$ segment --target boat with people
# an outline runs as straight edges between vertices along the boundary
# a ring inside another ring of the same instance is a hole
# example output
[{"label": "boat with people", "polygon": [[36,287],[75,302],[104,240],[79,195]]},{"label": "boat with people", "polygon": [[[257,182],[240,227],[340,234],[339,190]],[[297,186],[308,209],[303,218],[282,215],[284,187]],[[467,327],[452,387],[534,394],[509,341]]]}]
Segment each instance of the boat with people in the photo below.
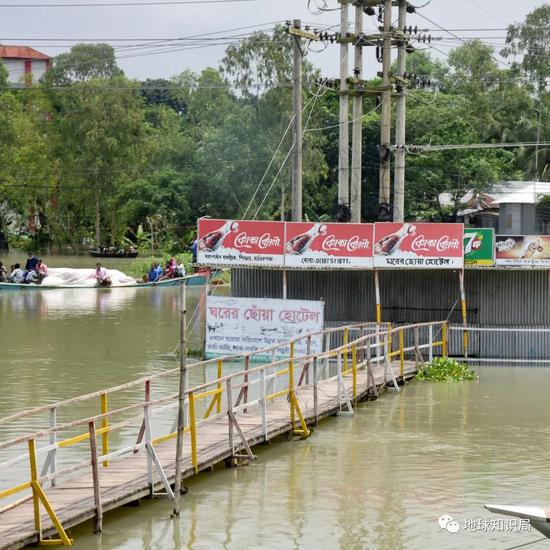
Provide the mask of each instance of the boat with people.
[{"label": "boat with people", "polygon": [[90,255],[95,258],[127,258],[132,259],[137,257],[139,253],[131,248],[127,250],[119,250],[108,248],[102,248],[100,249],[92,249],[88,250]]},{"label": "boat with people", "polygon": [[0,291],[33,291],[38,290],[108,288],[159,288],[172,287],[184,284],[188,286],[199,286],[210,282],[215,273],[210,270],[201,270],[187,276],[183,265],[171,259],[167,264],[165,269],[161,269],[158,262],[153,262],[151,269],[141,280],[137,280],[116,269],[107,269],[98,262],[95,268],[82,269],[66,268],[49,268],[40,260],[34,261],[34,256],[29,255],[29,259],[24,269],[17,263],[11,267],[11,273],[7,276],[7,271],[0,262]]}]

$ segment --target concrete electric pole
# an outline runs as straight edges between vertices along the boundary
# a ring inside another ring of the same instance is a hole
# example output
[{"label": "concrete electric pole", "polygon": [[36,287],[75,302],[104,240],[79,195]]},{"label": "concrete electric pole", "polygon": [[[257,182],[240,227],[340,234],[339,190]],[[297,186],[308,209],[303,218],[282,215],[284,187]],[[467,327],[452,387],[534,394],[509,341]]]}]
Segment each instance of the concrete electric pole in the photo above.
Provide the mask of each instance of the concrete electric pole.
[{"label": "concrete electric pole", "polygon": [[[353,96],[352,105],[352,148],[350,202],[352,216],[351,221],[355,223],[361,223],[361,196],[362,174],[362,127],[363,105],[363,94],[355,92]],[[354,59],[354,80],[361,82],[363,69],[362,35],[363,33],[363,7],[362,3],[358,3],[355,7],[355,36]]]},{"label": "concrete electric pole", "polygon": [[397,148],[395,152],[394,187],[394,198],[393,202],[394,210],[394,222],[404,222],[405,169],[405,148],[404,148],[406,136],[406,106],[405,83],[404,75],[406,68],[406,46],[407,42],[405,34],[406,24],[407,0],[398,0],[398,16],[399,44],[397,62],[397,68],[398,90],[396,108],[396,142]]},{"label": "concrete electric pole", "polygon": [[[300,34],[290,32],[293,36],[293,112],[294,116],[293,133],[293,170],[291,200],[291,217],[292,221],[302,221],[302,150],[303,140],[302,117],[302,56],[301,39]],[[294,30],[300,31],[301,27],[301,20],[294,20],[291,31]]]},{"label": "concrete electric pole", "polygon": [[341,5],[340,34],[340,86],[339,109],[339,154],[338,177],[338,204],[350,207],[349,192],[349,100],[348,87],[349,65],[348,61],[349,49],[347,40],[349,19],[348,6],[348,0],[340,0]]},{"label": "concrete electric pole", "polygon": [[382,98],[381,125],[380,156],[379,202],[380,203],[390,203],[391,182],[390,179],[390,155],[391,125],[391,100],[392,86],[390,78],[392,33],[391,35],[392,0],[384,0],[383,27],[383,48],[382,53],[383,57]]}]

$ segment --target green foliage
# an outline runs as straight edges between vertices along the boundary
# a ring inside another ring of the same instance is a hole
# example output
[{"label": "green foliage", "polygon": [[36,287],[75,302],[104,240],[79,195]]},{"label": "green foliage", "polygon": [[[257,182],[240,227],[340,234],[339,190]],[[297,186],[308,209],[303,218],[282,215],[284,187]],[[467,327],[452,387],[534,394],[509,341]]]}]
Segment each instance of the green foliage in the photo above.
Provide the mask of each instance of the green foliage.
[{"label": "green foliage", "polygon": [[[148,79],[140,83],[125,78],[117,65],[112,46],[80,44],[56,58],[54,67],[39,85],[14,91],[5,87],[5,72],[0,64],[0,249],[10,240],[77,250],[94,244],[118,246],[132,242],[141,252],[182,251],[192,242],[198,216],[288,219],[290,208],[292,132],[287,130],[292,119],[292,40],[281,26],[271,35],[259,32],[228,47],[219,69],[208,68],[197,74],[187,69],[171,79]],[[496,63],[494,49],[479,41],[470,41],[450,52],[448,63],[434,59],[421,50],[407,56],[407,70],[440,83],[438,93],[411,89],[407,96],[407,142],[417,144],[460,144],[534,141],[550,134],[550,94],[542,84],[548,80],[550,58],[539,52],[548,51],[550,8],[543,6],[533,11],[524,22],[510,26],[504,55],[511,57],[511,69]],[[532,178],[550,179],[550,148],[454,150],[407,155],[406,177],[406,216],[435,221],[455,217],[465,191],[483,192],[498,180]],[[339,95],[310,83],[320,74],[306,58],[304,65],[304,130],[303,195],[305,219],[331,221],[337,203]],[[371,221],[378,201],[380,113],[372,96],[365,96],[363,124],[363,221]],[[449,192],[454,204],[446,210],[439,205],[438,195]],[[40,221],[35,231],[29,221]]]},{"label": "green foliage", "polygon": [[112,46],[108,44],[89,44],[83,43],[74,45],[69,52],[56,56],[53,69],[47,73],[47,80],[58,85],[67,85],[73,82],[81,82],[93,79],[104,78],[108,79],[116,76],[120,76],[124,73],[117,65],[114,50]]},{"label": "green foliage", "polygon": [[445,357],[436,357],[431,363],[420,366],[415,379],[419,381],[462,381],[475,379],[476,375],[475,371],[471,370],[465,365],[453,359]]},{"label": "green foliage", "polygon": [[0,87],[4,87],[7,85],[8,81],[8,76],[9,74],[3,62],[0,59]]}]

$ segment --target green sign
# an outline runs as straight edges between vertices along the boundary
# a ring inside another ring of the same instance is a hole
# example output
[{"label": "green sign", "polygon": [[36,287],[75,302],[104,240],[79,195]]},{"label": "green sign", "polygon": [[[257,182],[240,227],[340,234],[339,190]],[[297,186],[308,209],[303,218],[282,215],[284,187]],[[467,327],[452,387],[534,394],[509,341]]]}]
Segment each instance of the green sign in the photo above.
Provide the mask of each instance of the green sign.
[{"label": "green sign", "polygon": [[465,266],[492,266],[495,264],[494,253],[494,229],[484,229],[464,228],[464,260]]}]

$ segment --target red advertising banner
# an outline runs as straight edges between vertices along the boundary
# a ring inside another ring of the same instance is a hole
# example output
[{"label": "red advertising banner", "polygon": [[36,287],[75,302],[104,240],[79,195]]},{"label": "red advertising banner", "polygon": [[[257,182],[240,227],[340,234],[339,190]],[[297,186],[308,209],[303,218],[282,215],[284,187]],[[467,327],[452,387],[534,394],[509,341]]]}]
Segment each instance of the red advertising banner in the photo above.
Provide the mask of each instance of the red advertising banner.
[{"label": "red advertising banner", "polygon": [[220,220],[204,218],[199,220],[198,227],[197,262],[201,264],[214,265],[257,266],[284,267],[284,240],[285,226],[284,222],[236,220]]},{"label": "red advertising banner", "polygon": [[356,268],[372,268],[373,262],[373,224],[358,224],[294,222],[286,224],[285,261],[285,267],[296,268],[324,269],[337,268],[351,269]]},{"label": "red advertising banner", "polygon": [[439,269],[462,268],[464,264],[463,251],[463,237],[464,229],[463,224],[429,223],[375,223],[374,267],[387,268],[418,268]]}]

